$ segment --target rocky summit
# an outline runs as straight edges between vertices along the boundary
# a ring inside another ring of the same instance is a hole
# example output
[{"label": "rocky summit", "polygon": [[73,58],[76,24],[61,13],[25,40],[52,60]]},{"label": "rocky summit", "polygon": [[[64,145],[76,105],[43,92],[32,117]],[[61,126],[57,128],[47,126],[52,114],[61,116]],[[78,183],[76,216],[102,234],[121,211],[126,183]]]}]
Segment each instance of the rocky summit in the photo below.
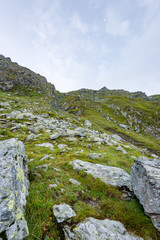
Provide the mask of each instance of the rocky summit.
[{"label": "rocky summit", "polygon": [[83,89],[66,93],[61,93],[55,89],[54,85],[47,82],[46,78],[34,72],[11,61],[11,59],[0,55],[0,240],[35,240],[39,239],[44,240],[101,240],[111,239],[128,240],[133,239],[156,240],[160,239],[160,193],[159,189],[160,181],[160,95],[147,96],[144,92],[130,92],[123,90],[109,90],[106,86],[99,90]]}]

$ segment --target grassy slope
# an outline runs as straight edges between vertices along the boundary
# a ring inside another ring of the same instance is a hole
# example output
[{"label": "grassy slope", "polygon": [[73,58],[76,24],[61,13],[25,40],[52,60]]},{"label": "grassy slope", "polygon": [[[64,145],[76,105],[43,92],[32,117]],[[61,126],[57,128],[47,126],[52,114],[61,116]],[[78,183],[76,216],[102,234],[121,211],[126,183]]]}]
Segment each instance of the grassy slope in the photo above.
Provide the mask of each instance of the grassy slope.
[{"label": "grassy slope", "polygon": [[[124,201],[120,192],[113,187],[104,185],[101,181],[83,173],[74,171],[68,163],[72,160],[79,159],[96,163],[120,167],[129,172],[133,162],[132,156],[138,157],[142,156],[141,152],[141,148],[134,148],[128,149],[126,145],[127,154],[125,155],[115,150],[114,146],[101,145],[99,146],[94,144],[85,138],[77,138],[77,142],[73,143],[62,137],[54,141],[49,140],[49,135],[45,130],[41,130],[41,135],[35,140],[26,143],[25,139],[29,134],[28,129],[25,127],[11,133],[9,124],[14,121],[15,123],[30,122],[33,124],[34,122],[27,119],[26,120],[8,119],[8,123],[6,128],[0,128],[1,140],[16,137],[25,143],[26,151],[29,159],[34,159],[28,163],[30,174],[30,184],[29,195],[27,199],[26,216],[30,234],[27,240],[48,239],[53,240],[57,240],[60,235],[63,240],[63,234],[56,222],[52,212],[52,205],[65,202],[71,205],[78,215],[67,222],[72,226],[90,216],[101,219],[107,218],[121,221],[129,231],[131,231],[144,238],[151,237],[156,240],[160,239],[160,234],[153,226],[149,218],[144,215],[142,208],[136,199],[129,201]],[[93,122],[93,128],[103,132],[107,132],[104,128],[116,129],[116,131],[121,131],[148,146],[148,144],[158,151],[157,141],[149,137],[132,132],[126,131],[118,127],[118,125],[106,120],[100,113],[101,110],[105,111],[105,105],[101,103],[97,103],[98,108],[95,108],[92,102],[81,101],[80,107],[83,108],[83,116],[80,120],[76,117],[60,111],[53,111],[48,104],[48,100],[45,95],[25,96],[21,96],[0,92],[0,101],[10,101],[11,109],[1,111],[2,114],[14,110],[20,110],[21,108],[32,109],[33,113],[38,113],[42,114],[47,112],[52,117],[59,119],[66,119],[79,127],[84,121],[85,117]],[[92,152],[96,152],[104,154],[105,158],[101,160],[91,160],[86,156]],[[42,143],[44,142],[50,142],[54,144],[55,151],[40,147],[35,147],[35,143]],[[70,149],[66,152],[62,153],[56,145],[60,143],[67,144]],[[50,163],[48,171],[34,168],[37,166]],[[76,186],[68,181],[71,177],[81,182],[81,186]],[[55,159],[50,159],[40,160],[45,154],[51,154]],[[60,182],[57,188],[48,188],[48,184],[56,183],[56,181]],[[59,172],[55,171],[52,166],[59,169]],[[83,152],[75,153],[83,149]],[[110,109],[110,114],[114,115]],[[35,176],[38,172],[40,176]],[[0,118],[5,120],[2,115]]]},{"label": "grassy slope", "polygon": [[[102,95],[95,96],[95,98],[93,101],[93,94],[87,95],[86,94],[81,96],[77,93],[73,93],[66,96],[60,100],[60,107],[65,110],[73,114],[75,114],[80,111],[81,113],[81,117],[87,118],[89,120],[93,123],[95,128],[101,131],[105,131],[106,130],[117,133],[125,138],[129,140],[137,145],[143,146],[150,150],[154,153],[160,156],[160,148],[159,141],[150,132],[146,132],[145,129],[154,127],[156,129],[160,128],[160,118],[159,120],[160,112],[160,101],[147,101],[143,99],[139,98],[132,98],[128,96],[111,95],[107,93]],[[127,130],[120,127],[119,128],[119,124],[125,124],[129,126],[129,122],[132,122],[132,127]],[[134,131],[138,125],[139,132]]]}]

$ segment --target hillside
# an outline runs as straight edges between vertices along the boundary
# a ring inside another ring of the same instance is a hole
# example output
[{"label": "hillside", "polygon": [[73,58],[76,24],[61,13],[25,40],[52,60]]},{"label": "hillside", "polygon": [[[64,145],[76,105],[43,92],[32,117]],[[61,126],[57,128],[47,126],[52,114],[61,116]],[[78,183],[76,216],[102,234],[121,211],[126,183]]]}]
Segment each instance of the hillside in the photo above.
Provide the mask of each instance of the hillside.
[{"label": "hillside", "polygon": [[[10,59],[0,56],[0,141],[16,138],[25,144],[25,152],[28,158],[29,178],[30,183],[25,215],[29,230],[29,235],[25,240],[41,240],[76,239],[70,236],[66,237],[77,225],[89,217],[101,220],[106,219],[120,221],[129,233],[147,240],[151,239],[156,240],[160,239],[160,233],[153,225],[150,218],[145,215],[143,208],[128,186],[117,186],[113,184],[107,184],[99,178],[94,178],[91,169],[89,173],[82,167],[83,163],[79,162],[81,169],[74,167],[75,160],[96,164],[101,164],[104,171],[103,166],[118,167],[130,174],[135,159],[160,159],[160,95],[148,96],[141,92],[132,93],[122,90],[110,90],[104,87],[98,91],[83,89],[67,93],[58,93],[53,85],[48,83],[44,77],[14,63]],[[67,202],[77,215],[59,224],[53,211],[53,206]],[[5,232],[1,232],[0,238],[7,240]],[[141,239],[128,237],[118,239]],[[66,225],[71,229],[67,230]]]}]

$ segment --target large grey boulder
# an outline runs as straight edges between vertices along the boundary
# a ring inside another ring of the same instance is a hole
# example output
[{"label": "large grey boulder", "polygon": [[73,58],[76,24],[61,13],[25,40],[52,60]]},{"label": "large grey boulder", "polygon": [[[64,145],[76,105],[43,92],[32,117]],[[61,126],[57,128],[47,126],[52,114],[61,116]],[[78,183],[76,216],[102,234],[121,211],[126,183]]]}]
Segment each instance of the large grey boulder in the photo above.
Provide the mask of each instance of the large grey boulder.
[{"label": "large grey boulder", "polygon": [[82,170],[86,172],[87,174],[91,174],[94,178],[100,178],[102,182],[114,186],[118,188],[127,189],[130,191],[132,191],[130,175],[127,172],[122,169],[117,167],[113,167],[99,164],[94,164],[92,163],[79,160],[75,160],[70,162],[70,163],[73,167],[73,169],[78,170]]},{"label": "large grey boulder", "polygon": [[126,230],[123,224],[118,221],[108,220],[109,219],[102,220],[98,220],[90,217],[90,218],[85,219],[82,223],[78,224],[72,231],[71,228],[66,225],[64,227],[65,239],[68,240],[79,240],[83,239],[88,240],[142,240],[142,238],[134,236],[133,234],[129,234]]},{"label": "large grey boulder", "polygon": [[27,177],[28,168],[27,167],[27,159],[25,153],[25,148],[23,143],[13,138],[13,139],[2,141],[0,143],[0,233],[6,231],[7,239],[10,240],[20,240],[25,238],[28,234],[28,229],[27,224],[24,217],[24,208],[26,204],[26,196],[28,193],[28,189],[29,183]]},{"label": "large grey boulder", "polygon": [[151,219],[155,227],[160,231],[160,161],[158,160],[152,159],[154,160],[148,159],[134,159],[135,162],[132,167],[131,172],[131,181],[134,192],[136,196],[139,200],[140,202],[143,206],[145,212]]}]

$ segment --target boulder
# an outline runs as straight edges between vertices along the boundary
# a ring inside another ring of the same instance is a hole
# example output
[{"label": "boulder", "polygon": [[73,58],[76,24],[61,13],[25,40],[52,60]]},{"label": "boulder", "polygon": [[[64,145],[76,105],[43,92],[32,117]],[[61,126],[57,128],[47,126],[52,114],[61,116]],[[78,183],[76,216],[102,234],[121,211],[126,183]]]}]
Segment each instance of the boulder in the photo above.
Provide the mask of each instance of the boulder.
[{"label": "boulder", "polygon": [[145,212],[151,219],[155,227],[160,231],[160,161],[158,160],[152,159],[154,160],[148,159],[135,159],[131,171],[131,181],[134,192],[136,196],[139,200],[140,202],[143,206]]},{"label": "boulder", "polygon": [[133,234],[129,234],[126,230],[123,224],[118,221],[108,220],[109,219],[99,220],[95,219],[91,217],[90,218],[86,218],[86,219],[71,230],[70,226],[65,225],[63,229],[65,234],[65,239],[68,240],[75,240],[79,239],[92,240],[142,240],[142,238],[134,236]]},{"label": "boulder", "polygon": [[28,229],[27,224],[24,217],[24,208],[26,204],[26,198],[28,191],[29,182],[27,178],[28,169],[27,166],[27,159],[25,153],[25,148],[23,143],[13,138],[13,139],[2,141],[0,143],[0,233],[5,231],[7,236],[7,240],[19,240],[23,239],[28,236]]},{"label": "boulder", "polygon": [[55,205],[53,207],[53,212],[56,218],[58,223],[60,223],[72,217],[76,216],[76,214],[72,208],[67,204],[65,203],[61,203],[63,204]]},{"label": "boulder", "polygon": [[78,170],[84,170],[87,174],[91,174],[94,178],[98,178],[103,182],[110,185],[114,186],[121,189],[126,189],[130,191],[132,191],[130,175],[125,171],[122,169],[117,167],[113,167],[99,164],[94,164],[92,163],[79,160],[75,160],[70,162],[70,163],[73,167],[73,169]]},{"label": "boulder", "polygon": [[16,110],[14,112],[13,110],[10,114],[10,117],[13,118],[20,119],[24,119],[28,118],[30,120],[34,120],[36,118],[33,114],[29,112],[25,112],[21,113],[20,111]]}]

